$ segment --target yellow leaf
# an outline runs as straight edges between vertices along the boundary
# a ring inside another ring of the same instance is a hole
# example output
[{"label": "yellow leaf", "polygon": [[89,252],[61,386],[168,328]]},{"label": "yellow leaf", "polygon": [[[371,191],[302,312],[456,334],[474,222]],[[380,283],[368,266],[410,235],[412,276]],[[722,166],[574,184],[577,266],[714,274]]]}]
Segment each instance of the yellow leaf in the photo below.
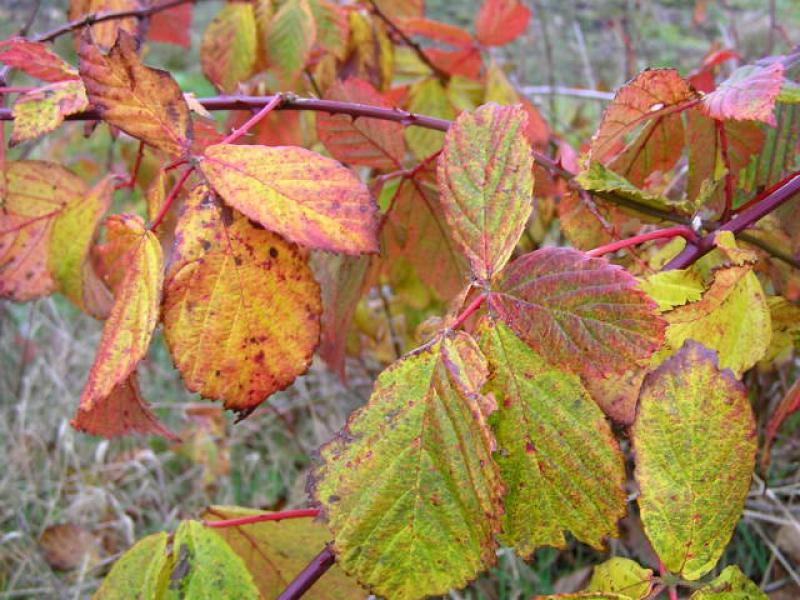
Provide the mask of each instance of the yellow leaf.
[{"label": "yellow leaf", "polygon": [[[412,113],[452,120],[455,116],[455,112],[449,101],[445,88],[438,79],[431,77],[414,84],[409,91],[409,101],[408,110]],[[440,150],[444,140],[444,132],[418,127],[406,127],[405,136],[408,145],[415,157],[421,160]]]},{"label": "yellow leaf", "polygon": [[187,151],[191,143],[192,125],[188,108],[181,89],[168,72],[148,67],[141,62],[137,54],[135,38],[122,31],[119,38],[108,54],[104,55],[98,48],[84,39],[80,49],[80,72],[90,100],[105,121],[152,146],[162,150],[173,156],[181,156]]},{"label": "yellow leaf", "polygon": [[336,161],[300,147],[288,146],[247,146],[220,144],[208,147],[200,167],[210,183],[226,202],[266,228],[275,232],[292,241],[313,248],[349,254],[356,254],[376,252],[377,209],[367,189],[354,173]]},{"label": "yellow leaf", "polygon": [[[92,42],[104,50],[111,48],[116,42],[120,32],[124,32],[134,37],[138,35],[139,20],[135,17],[128,17],[119,19],[110,19],[92,25],[90,29]],[[69,20],[76,20],[89,14],[100,13],[108,11],[119,11],[134,10],[140,8],[139,0],[70,0]],[[77,38],[81,33],[76,33]]]},{"label": "yellow leaf", "polygon": [[297,247],[279,236],[255,226],[243,215],[226,207],[204,186],[197,186],[187,199],[176,230],[176,244],[167,279],[164,303],[164,333],[173,358],[188,388],[212,399],[224,400],[226,408],[243,411],[258,405],[271,394],[284,388],[307,369],[319,339],[320,293],[303,254]]},{"label": "yellow leaf", "polygon": [[56,129],[63,121],[66,116],[85,110],[88,106],[88,101],[83,83],[79,80],[68,80],[51,84],[34,90],[18,97],[13,106],[14,121],[10,144],[12,146],[21,142],[33,139]]}]

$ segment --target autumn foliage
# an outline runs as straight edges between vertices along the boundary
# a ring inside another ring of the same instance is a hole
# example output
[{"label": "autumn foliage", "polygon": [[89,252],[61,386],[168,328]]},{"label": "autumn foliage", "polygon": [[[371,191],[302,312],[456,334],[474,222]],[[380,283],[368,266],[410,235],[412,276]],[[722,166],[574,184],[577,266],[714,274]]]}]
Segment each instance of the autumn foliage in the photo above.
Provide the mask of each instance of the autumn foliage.
[{"label": "autumn foliage", "polygon": [[[540,546],[564,546],[567,534],[599,550],[618,533],[618,520],[637,510],[662,571],[618,557],[598,566],[587,590],[570,598],[644,599],[683,584],[694,586],[693,598],[765,597],[735,566],[709,580],[742,512],[759,451],[756,427],[743,377],[752,368],[770,369],[793,354],[799,330],[796,210],[789,201],[799,188],[797,86],[792,79],[799,54],[769,57],[734,69],[728,78],[688,80],[672,69],[647,69],[618,90],[579,157],[515,88],[487,50],[516,40],[527,29],[531,11],[519,0],[485,0],[470,31],[426,18],[421,2],[302,0],[227,1],[201,36],[202,71],[222,96],[200,100],[184,92],[169,72],[144,64],[141,51],[150,40],[188,46],[192,2],[71,1],[71,24],[52,35],[0,41],[0,62],[39,82],[16,95],[1,116],[12,123],[8,146],[25,144],[78,118],[140,142],[128,174],[104,173],[90,183],[60,163],[0,155],[0,295],[20,303],[59,291],[85,313],[104,321],[102,337],[72,424],[88,434],[110,437],[135,433],[177,437],[158,421],[139,391],[137,371],[158,326],[187,388],[245,417],[308,370],[316,353],[345,381],[347,354],[366,353],[383,365],[370,399],[321,450],[308,484],[310,512],[275,516],[238,507],[210,507],[202,519],[143,539],[119,560],[96,597],[199,597],[211,586],[234,598],[296,598],[335,561],[335,565],[307,595],[313,598],[421,598],[464,586],[494,563],[500,544],[527,558]],[[399,296],[403,329],[379,332],[365,300],[378,288]],[[74,36],[79,65],[67,64],[46,42],[66,32]],[[782,421],[798,407],[796,388],[771,421],[763,461]],[[115,193],[139,186],[143,201],[111,215]],[[555,232],[566,245],[544,245],[544,230]],[[211,110],[229,110],[224,127],[212,118]],[[317,521],[280,519],[319,513]]]}]

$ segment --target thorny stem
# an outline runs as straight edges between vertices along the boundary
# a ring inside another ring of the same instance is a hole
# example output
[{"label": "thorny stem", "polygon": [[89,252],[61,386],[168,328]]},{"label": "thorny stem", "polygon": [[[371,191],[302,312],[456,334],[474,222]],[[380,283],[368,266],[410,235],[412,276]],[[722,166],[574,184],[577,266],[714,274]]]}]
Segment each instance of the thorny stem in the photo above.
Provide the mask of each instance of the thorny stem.
[{"label": "thorny stem", "polygon": [[464,324],[464,322],[478,310],[482,305],[486,298],[486,294],[482,293],[474,299],[462,312],[450,326],[449,329],[453,330],[457,329]]},{"label": "thorny stem", "polygon": [[193,172],[195,167],[193,165],[186,168],[183,172],[165,200],[158,214],[149,227],[150,231],[155,231],[165,217],[186,181]]},{"label": "thorny stem", "polygon": [[206,520],[202,521],[203,525],[210,528],[221,528],[241,526],[262,522],[273,521],[277,521],[300,518],[311,518],[316,517],[320,514],[318,509],[298,509],[279,512],[255,515],[232,519],[212,521]]},{"label": "thorny stem", "polygon": [[254,126],[276,108],[279,108],[283,101],[283,95],[279,93],[272,96],[271,100],[264,105],[261,109],[243,124],[240,128],[235,130],[220,142],[222,144],[232,144],[248,133]]},{"label": "thorny stem", "polygon": [[416,43],[385,14],[380,8],[375,0],[369,0],[373,13],[382,21],[410,48],[411,48],[421,61],[432,70],[434,74],[442,83],[446,83],[449,78],[448,74],[435,65],[421,47]]},{"label": "thorny stem", "polygon": [[48,31],[31,37],[31,41],[42,42],[51,41],[69,32],[91,25],[106,21],[133,17],[142,19],[182,4],[193,3],[198,0],[167,0],[161,3],[134,9],[110,11],[103,11],[87,14],[79,18]]},{"label": "thorny stem", "polygon": [[330,547],[326,546],[281,593],[277,600],[298,600],[318,579],[324,575],[327,570],[335,563],[335,556]]},{"label": "thorny stem", "polygon": [[587,252],[588,256],[597,257],[602,256],[606,254],[651,240],[662,239],[669,239],[680,236],[687,240],[687,242],[694,244],[698,240],[696,232],[687,226],[676,226],[642,234],[600,246]]}]

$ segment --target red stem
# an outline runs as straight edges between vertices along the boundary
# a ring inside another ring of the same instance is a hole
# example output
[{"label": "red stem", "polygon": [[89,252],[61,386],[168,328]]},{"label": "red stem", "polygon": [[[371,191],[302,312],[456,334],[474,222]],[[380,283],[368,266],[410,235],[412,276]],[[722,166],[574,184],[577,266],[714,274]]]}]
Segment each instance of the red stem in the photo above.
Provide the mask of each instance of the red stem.
[{"label": "red stem", "polygon": [[131,174],[128,180],[115,186],[115,190],[126,188],[132,189],[134,188],[143,157],[144,147],[144,142],[140,141],[136,157]]},{"label": "red stem", "polygon": [[457,329],[464,324],[465,321],[481,307],[486,298],[486,294],[479,294],[456,319],[448,329],[454,330]]},{"label": "red stem", "polygon": [[298,509],[286,511],[262,514],[232,519],[212,521],[203,520],[203,525],[212,528],[222,528],[246,525],[269,521],[277,521],[300,518],[312,518],[317,517],[319,513],[319,509]]},{"label": "red stem", "polygon": [[725,207],[721,219],[723,222],[727,221],[730,217],[733,199],[733,176],[729,154],[727,136],[723,121],[716,120],[715,125],[719,140],[722,159],[726,170],[725,180],[724,184],[725,200]]},{"label": "red stem", "polygon": [[280,94],[275,94],[268,103],[249,119],[238,129],[235,130],[219,143],[224,144],[231,144],[235,142],[250,131],[254,126],[273,110],[280,107],[283,101],[283,96]]},{"label": "red stem", "polygon": [[[748,208],[740,212],[715,231],[730,231],[737,234],[757,223],[760,219],[774,211],[800,191],[800,171],[797,171],[759,196],[758,202],[753,201]],[[715,232],[711,232],[694,245],[689,245],[677,256],[666,265],[663,270],[680,269],[686,268],[698,259],[713,249]]]},{"label": "red stem", "polygon": [[311,588],[314,583],[325,574],[335,561],[335,556],[332,550],[326,546],[303,570],[284,590],[278,597],[277,600],[297,600],[303,596],[307,590]]},{"label": "red stem", "polygon": [[587,250],[586,254],[593,257],[597,257],[648,241],[659,239],[669,239],[680,236],[693,244],[698,241],[697,234],[691,228],[684,226],[676,226],[642,234],[607,244],[588,251]]},{"label": "red stem", "polygon": [[163,220],[186,181],[194,170],[194,166],[191,166],[185,169],[165,200],[158,214],[149,227],[150,231],[155,231]]}]

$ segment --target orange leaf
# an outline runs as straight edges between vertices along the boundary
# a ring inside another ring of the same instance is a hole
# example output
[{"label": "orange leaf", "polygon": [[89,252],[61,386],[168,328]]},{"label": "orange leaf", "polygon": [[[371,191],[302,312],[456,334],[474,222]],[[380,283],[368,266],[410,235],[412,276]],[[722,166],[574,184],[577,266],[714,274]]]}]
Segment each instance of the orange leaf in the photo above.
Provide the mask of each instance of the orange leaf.
[{"label": "orange leaf", "polygon": [[86,412],[109,410],[105,405],[114,391],[130,377],[140,360],[146,355],[153,333],[158,321],[163,277],[163,257],[160,243],[153,233],[145,229],[143,222],[137,215],[113,215],[107,222],[109,230],[125,230],[114,235],[135,239],[122,262],[125,268],[122,279],[116,288],[114,302],[105,324],[96,356],[81,397],[79,410]]},{"label": "orange leaf", "polygon": [[43,43],[33,42],[17,37],[0,42],[0,61],[13,68],[18,69],[30,76],[48,82],[55,82],[79,79],[78,71],[53,52]]},{"label": "orange leaf", "polygon": [[684,79],[673,69],[652,69],[644,71],[617,91],[614,99],[605,110],[600,126],[592,141],[590,151],[592,159],[605,163],[615,154],[621,137],[632,132],[650,120],[676,112],[685,103],[697,99],[698,95]]},{"label": "orange leaf", "polygon": [[397,24],[403,32],[410,36],[417,35],[422,36],[440,42],[460,47],[471,46],[473,42],[472,37],[468,32],[459,27],[449,24],[421,17],[416,17],[415,16],[402,18],[397,20]]},{"label": "orange leaf", "polygon": [[518,0],[486,0],[480,9],[475,19],[476,37],[481,44],[491,46],[498,46],[507,44],[524,32],[527,27],[531,14],[530,10]]},{"label": "orange leaf", "polygon": [[226,202],[266,228],[276,232],[290,240],[313,248],[349,254],[377,252],[376,228],[377,224],[377,208],[367,189],[354,173],[335,161],[303,148],[288,146],[283,147],[243,146],[220,144],[208,148],[200,165],[203,173]]},{"label": "orange leaf", "polygon": [[181,441],[178,436],[160,423],[141,396],[135,371],[131,375],[114,388],[109,395],[96,401],[89,410],[80,406],[71,422],[72,427],[89,434],[110,438],[131,434],[158,435],[174,441]]},{"label": "orange leaf", "polygon": [[204,186],[198,186],[189,195],[178,222],[172,263],[167,278],[164,305],[164,333],[173,358],[188,388],[212,399],[224,400],[226,408],[243,411],[255,407],[273,393],[286,387],[308,368],[319,339],[320,294],[303,253],[293,244],[253,224],[243,215],[225,206]]},{"label": "orange leaf", "polygon": [[[320,139],[330,153],[337,159],[345,163],[362,165],[385,170],[401,168],[405,152],[403,133],[403,127],[400,123],[368,118],[353,118],[349,116],[320,113],[317,117],[317,131]],[[387,108],[392,108],[381,94],[368,82],[355,78],[351,78],[344,82],[336,81],[326,93],[326,99],[338,101],[352,102]]]},{"label": "orange leaf", "polygon": [[0,171],[0,272],[0,296],[17,301],[26,301],[52,293],[56,286],[48,267],[48,251],[54,219],[59,216],[67,204],[81,200],[87,193],[85,183],[75,175],[58,164],[41,161],[19,161],[7,163],[5,175]]},{"label": "orange leaf", "polygon": [[162,150],[173,156],[182,156],[187,150],[191,142],[191,121],[188,108],[181,89],[168,72],[143,65],[138,57],[134,38],[122,31],[120,36],[108,55],[104,55],[98,48],[84,39],[80,49],[80,72],[85,84],[89,98],[105,121],[152,146]]},{"label": "orange leaf", "polygon": [[[111,48],[117,40],[119,34],[123,32],[132,36],[138,36],[138,19],[133,16],[120,19],[110,19],[90,26],[91,39],[95,44],[104,50]],[[134,10],[140,8],[139,0],[70,0],[69,20],[73,21],[90,13],[111,11]]]}]

